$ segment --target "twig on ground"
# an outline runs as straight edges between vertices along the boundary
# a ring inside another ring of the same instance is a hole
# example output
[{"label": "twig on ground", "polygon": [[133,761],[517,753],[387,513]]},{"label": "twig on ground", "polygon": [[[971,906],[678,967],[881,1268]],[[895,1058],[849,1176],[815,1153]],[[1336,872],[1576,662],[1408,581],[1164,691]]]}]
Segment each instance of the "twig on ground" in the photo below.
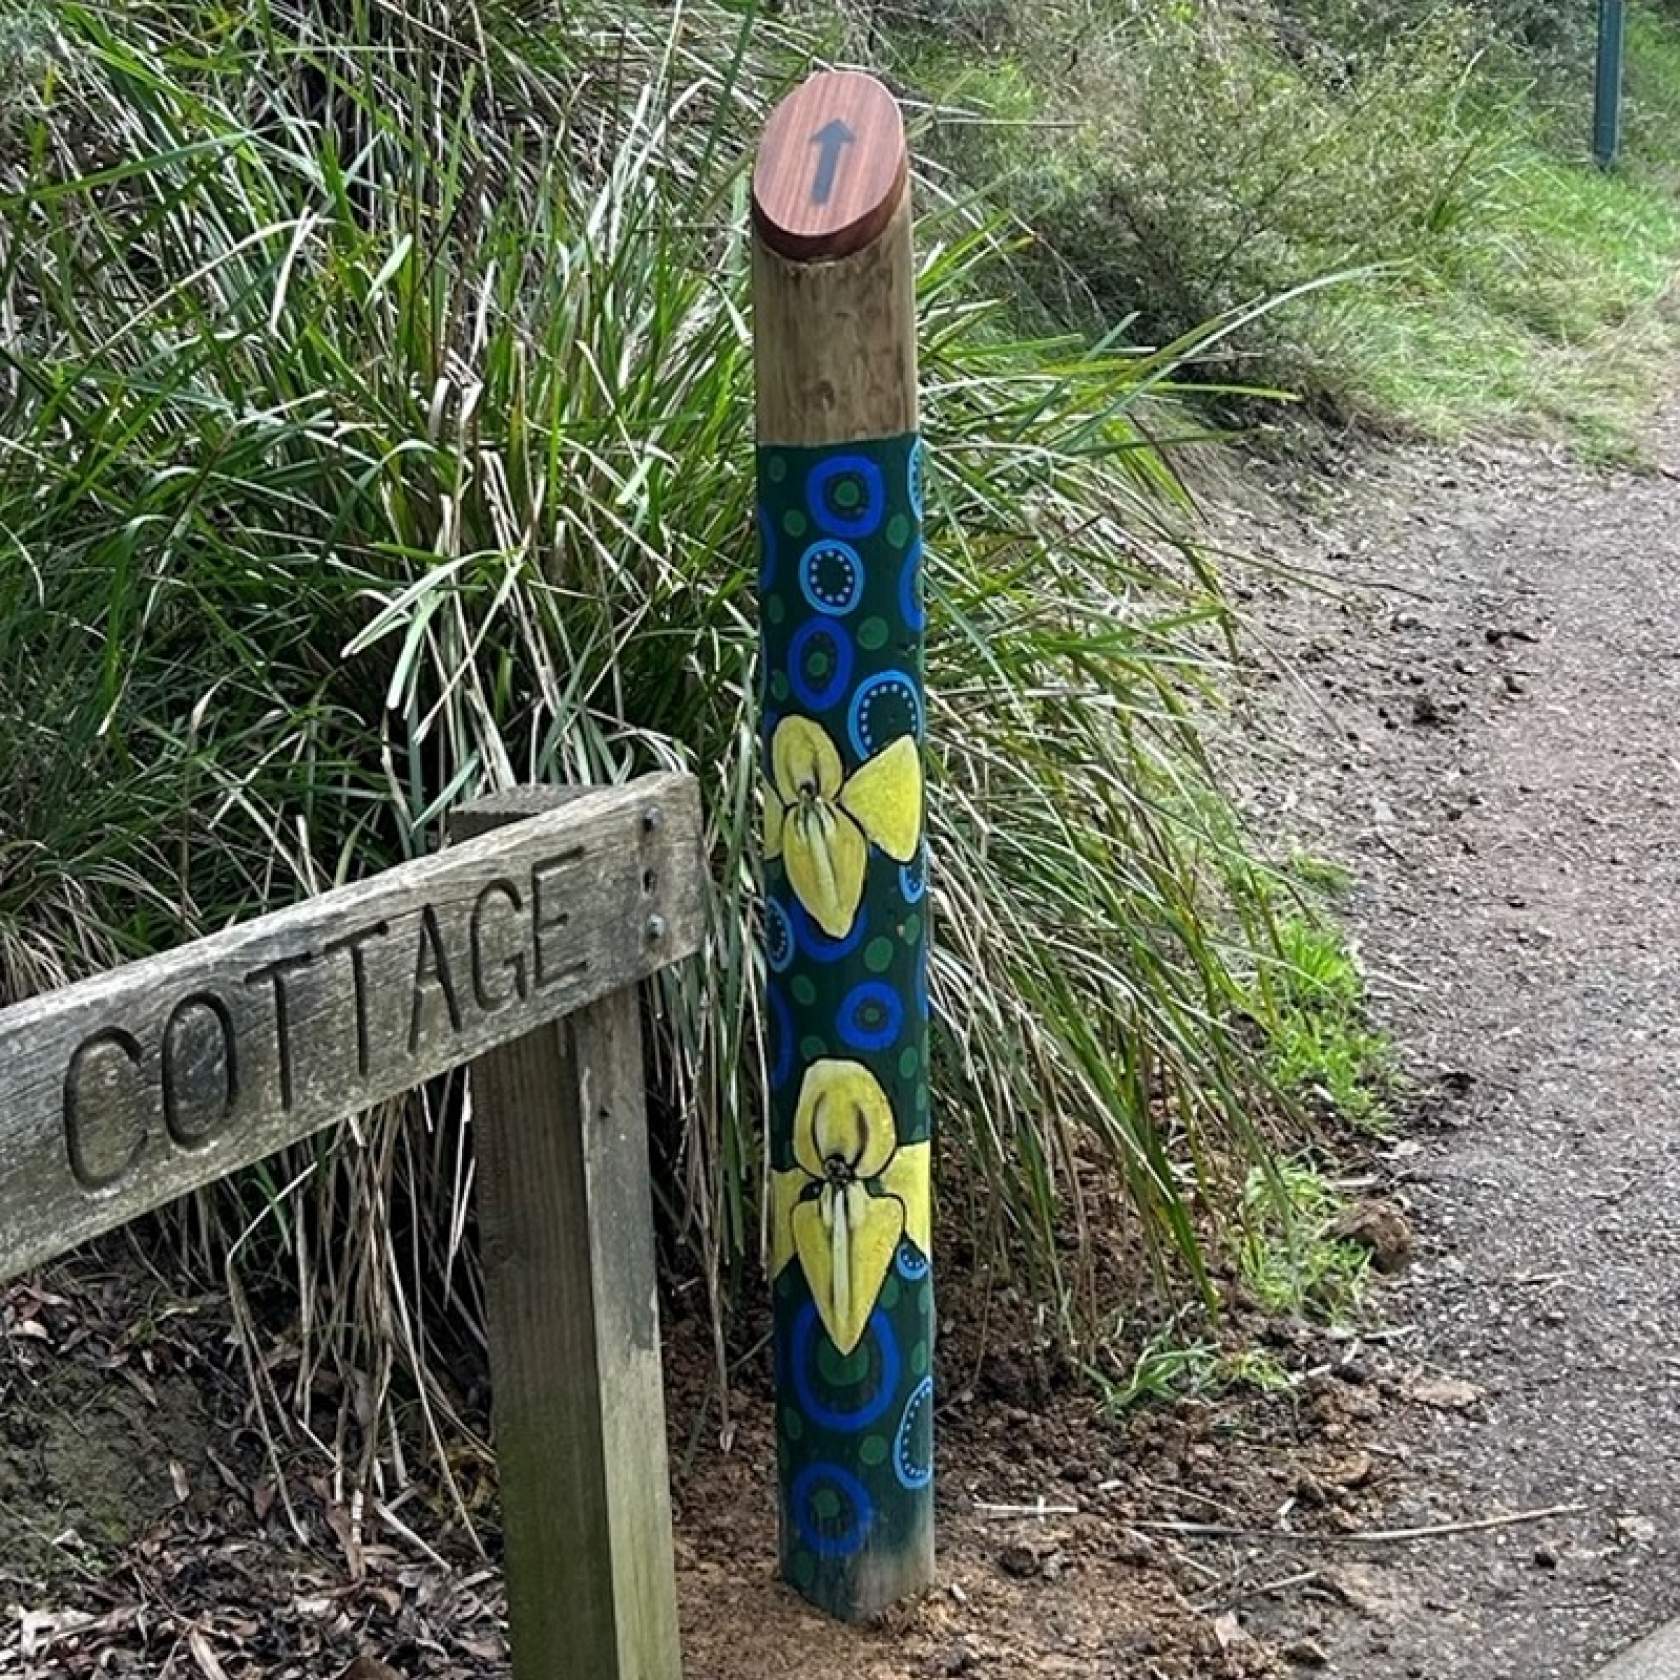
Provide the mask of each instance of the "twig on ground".
[{"label": "twig on ground", "polygon": [[1304,1585],[1318,1579],[1322,1572],[1318,1568],[1302,1571],[1271,1581],[1236,1590],[1230,1594],[1204,1601],[1194,1607],[1199,1614],[1211,1614],[1222,1608],[1230,1608],[1255,1598],[1277,1594],[1293,1587]]},{"label": "twig on ground", "polygon": [[1358,1544],[1391,1543],[1479,1532],[1583,1513],[1589,1508],[1582,1504],[1570,1504],[1477,1519],[1384,1530],[1368,1530],[1343,1533],[1314,1533],[1161,1520],[1137,1522],[1134,1526],[1147,1531],[1166,1532],[1190,1538],[1272,1541],[1300,1544]]},{"label": "twig on ground", "polygon": [[1079,1507],[1072,1505],[1047,1503],[1044,1496],[1040,1495],[1035,1503],[1027,1505],[998,1503],[976,1500],[974,1509],[982,1516],[990,1520],[1030,1517],[1041,1520],[1049,1516],[1077,1515]]},{"label": "twig on ground", "polygon": [[1137,1479],[1138,1484],[1154,1492],[1173,1498],[1190,1500],[1216,1511],[1229,1514],[1232,1509],[1229,1503],[1222,1502],[1211,1497],[1180,1486],[1155,1481],[1140,1475]]}]

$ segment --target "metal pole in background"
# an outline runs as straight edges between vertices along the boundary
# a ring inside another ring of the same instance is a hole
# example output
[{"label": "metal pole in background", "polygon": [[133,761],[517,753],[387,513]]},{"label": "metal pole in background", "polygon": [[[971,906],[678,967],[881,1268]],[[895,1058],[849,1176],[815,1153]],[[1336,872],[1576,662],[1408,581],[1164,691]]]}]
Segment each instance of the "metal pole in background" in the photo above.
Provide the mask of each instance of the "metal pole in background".
[{"label": "metal pole in background", "polygon": [[765,129],[754,177],[754,297],[761,546],[762,723],[765,758],[765,914],[772,1168],[771,1236],[783,1577],[811,1602],[845,1621],[867,1617],[929,1584],[933,1575],[933,1303],[927,981],[928,903],[921,752],[923,731],[922,450],[918,429],[914,280],[906,142],[899,110],[889,91],[868,75],[831,71],[811,78],[778,106]]},{"label": "metal pole in background", "polygon": [[1600,168],[1609,169],[1616,163],[1620,147],[1621,115],[1625,50],[1625,0],[1599,0],[1599,19],[1594,120],[1594,157]]}]

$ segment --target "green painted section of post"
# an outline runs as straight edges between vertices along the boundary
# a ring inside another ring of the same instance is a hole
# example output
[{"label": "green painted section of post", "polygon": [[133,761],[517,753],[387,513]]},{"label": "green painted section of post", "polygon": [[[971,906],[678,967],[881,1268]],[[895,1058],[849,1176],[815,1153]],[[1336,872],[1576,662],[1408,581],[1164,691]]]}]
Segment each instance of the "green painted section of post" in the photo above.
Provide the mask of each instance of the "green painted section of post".
[{"label": "green painted section of post", "polygon": [[926,865],[920,748],[924,716],[918,438],[905,437],[837,450],[762,449],[764,742],[769,818],[764,915],[772,1118],[773,1290],[778,1371],[783,1573],[820,1607],[845,1618],[870,1613],[901,1594],[906,1558],[916,1585],[932,1538],[933,1289],[931,1272]]},{"label": "green painted section of post", "polygon": [[1625,0],[1599,0],[1599,18],[1594,117],[1594,157],[1600,168],[1609,169],[1616,163],[1620,150],[1626,31]]},{"label": "green painted section of post", "polygon": [[931,1218],[932,1127],[928,1075],[928,873],[924,803],[923,445],[916,431],[913,276],[901,122],[887,92],[867,77],[829,74],[806,84],[773,116],[755,178],[755,290],[759,391],[761,702],[765,783],[764,914],[771,1164],[770,1226],[783,1577],[812,1603],[842,1620],[865,1618],[932,1582],[934,1305]]}]

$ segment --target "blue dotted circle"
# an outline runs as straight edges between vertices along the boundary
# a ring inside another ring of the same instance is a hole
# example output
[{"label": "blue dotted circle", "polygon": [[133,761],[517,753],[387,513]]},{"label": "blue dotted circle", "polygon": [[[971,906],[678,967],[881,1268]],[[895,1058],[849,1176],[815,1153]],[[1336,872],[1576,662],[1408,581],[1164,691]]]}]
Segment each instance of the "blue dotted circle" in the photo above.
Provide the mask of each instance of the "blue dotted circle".
[{"label": "blue dotted circle", "polygon": [[900,1244],[895,1256],[895,1267],[900,1277],[909,1282],[915,1282],[927,1276],[931,1270],[931,1260],[906,1238]]},{"label": "blue dotted circle", "polygon": [[[852,641],[844,628],[832,619],[824,617],[806,621],[792,637],[788,657],[788,674],[794,692],[804,706],[820,712],[839,703],[850,686],[854,657]],[[805,663],[818,641],[827,641],[832,651],[828,673],[813,683],[806,674]]]},{"label": "blue dotted circle", "polygon": [[766,900],[764,942],[766,959],[771,970],[776,973],[784,972],[790,966],[796,951],[796,943],[788,911],[774,898]]},{"label": "blue dotted circle", "polygon": [[842,939],[834,939],[820,928],[797,900],[789,907],[795,940],[801,954],[815,962],[829,964],[842,960],[853,953],[864,939],[868,924],[867,908],[861,905],[851,929]]},{"label": "blue dotted circle", "polygon": [[[814,1463],[803,1467],[794,1477],[789,1490],[789,1500],[795,1525],[802,1543],[823,1558],[849,1558],[864,1549],[873,1521],[873,1507],[863,1483],[851,1472],[834,1464]],[[851,1508],[845,1526],[836,1529],[823,1525],[812,1510],[813,1494],[824,1485],[836,1490]]]},{"label": "blue dotted circle", "polygon": [[816,1305],[808,1301],[801,1309],[794,1323],[789,1354],[789,1364],[797,1400],[804,1415],[818,1426],[839,1433],[858,1433],[875,1424],[890,1408],[899,1380],[901,1361],[896,1337],[887,1316],[878,1308],[870,1314],[865,1338],[874,1342],[879,1370],[877,1384],[857,1406],[848,1409],[832,1406],[815,1391],[810,1372],[812,1346],[819,1327]]},{"label": "blue dotted circle", "polygon": [[805,599],[814,610],[827,616],[843,616],[853,611],[861,599],[865,583],[865,570],[857,553],[847,542],[826,536],[813,543],[803,553],[799,568],[799,583]]},{"label": "blue dotted circle", "polygon": [[[854,1049],[873,1051],[886,1049],[896,1042],[902,1029],[904,1017],[903,1003],[896,991],[884,981],[870,980],[859,983],[848,993],[838,1012],[836,1027],[843,1041]],[[878,1014],[879,1019],[872,1025],[865,1014]]]},{"label": "blue dotted circle", "polygon": [[[853,540],[870,536],[882,522],[886,501],[884,481],[878,465],[865,456],[857,454],[837,454],[818,462],[811,468],[806,485],[806,500],[812,518],[819,529],[829,535]],[[831,499],[833,485],[844,477],[859,480],[861,495],[860,504],[852,513],[834,506]]]},{"label": "blue dotted circle", "polygon": [[876,674],[865,680],[853,694],[848,715],[848,729],[852,745],[860,757],[867,759],[896,737],[885,737],[880,725],[871,719],[871,708],[880,703],[898,701],[906,707],[910,718],[909,734],[919,739],[922,732],[923,715],[919,688],[913,677],[901,670],[888,670]]},{"label": "blue dotted circle", "polygon": [[901,615],[907,627],[913,631],[921,631],[927,626],[922,583],[922,544],[919,539],[912,544],[901,569],[898,584],[898,602]]},{"label": "blue dotted circle", "polygon": [[933,1480],[932,1417],[934,1392],[933,1379],[929,1376],[922,1379],[908,1398],[895,1434],[892,1453],[893,1468],[901,1486],[910,1491],[925,1489]]},{"label": "blue dotted circle", "polygon": [[925,895],[927,886],[928,860],[927,848],[924,842],[914,859],[899,867],[899,881],[901,894],[907,904],[913,905],[921,901]]}]

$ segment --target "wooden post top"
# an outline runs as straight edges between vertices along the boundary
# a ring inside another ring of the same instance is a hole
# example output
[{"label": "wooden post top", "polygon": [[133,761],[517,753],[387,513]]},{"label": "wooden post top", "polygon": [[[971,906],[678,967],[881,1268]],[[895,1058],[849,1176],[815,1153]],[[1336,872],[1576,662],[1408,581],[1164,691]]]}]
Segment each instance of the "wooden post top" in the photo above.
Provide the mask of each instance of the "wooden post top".
[{"label": "wooden post top", "polygon": [[803,262],[835,260],[860,252],[884,231],[906,193],[908,152],[901,112],[892,94],[876,78],[859,72],[829,71],[810,77],[776,106],[763,132],[753,176],[753,218],[761,239],[781,256]]}]

